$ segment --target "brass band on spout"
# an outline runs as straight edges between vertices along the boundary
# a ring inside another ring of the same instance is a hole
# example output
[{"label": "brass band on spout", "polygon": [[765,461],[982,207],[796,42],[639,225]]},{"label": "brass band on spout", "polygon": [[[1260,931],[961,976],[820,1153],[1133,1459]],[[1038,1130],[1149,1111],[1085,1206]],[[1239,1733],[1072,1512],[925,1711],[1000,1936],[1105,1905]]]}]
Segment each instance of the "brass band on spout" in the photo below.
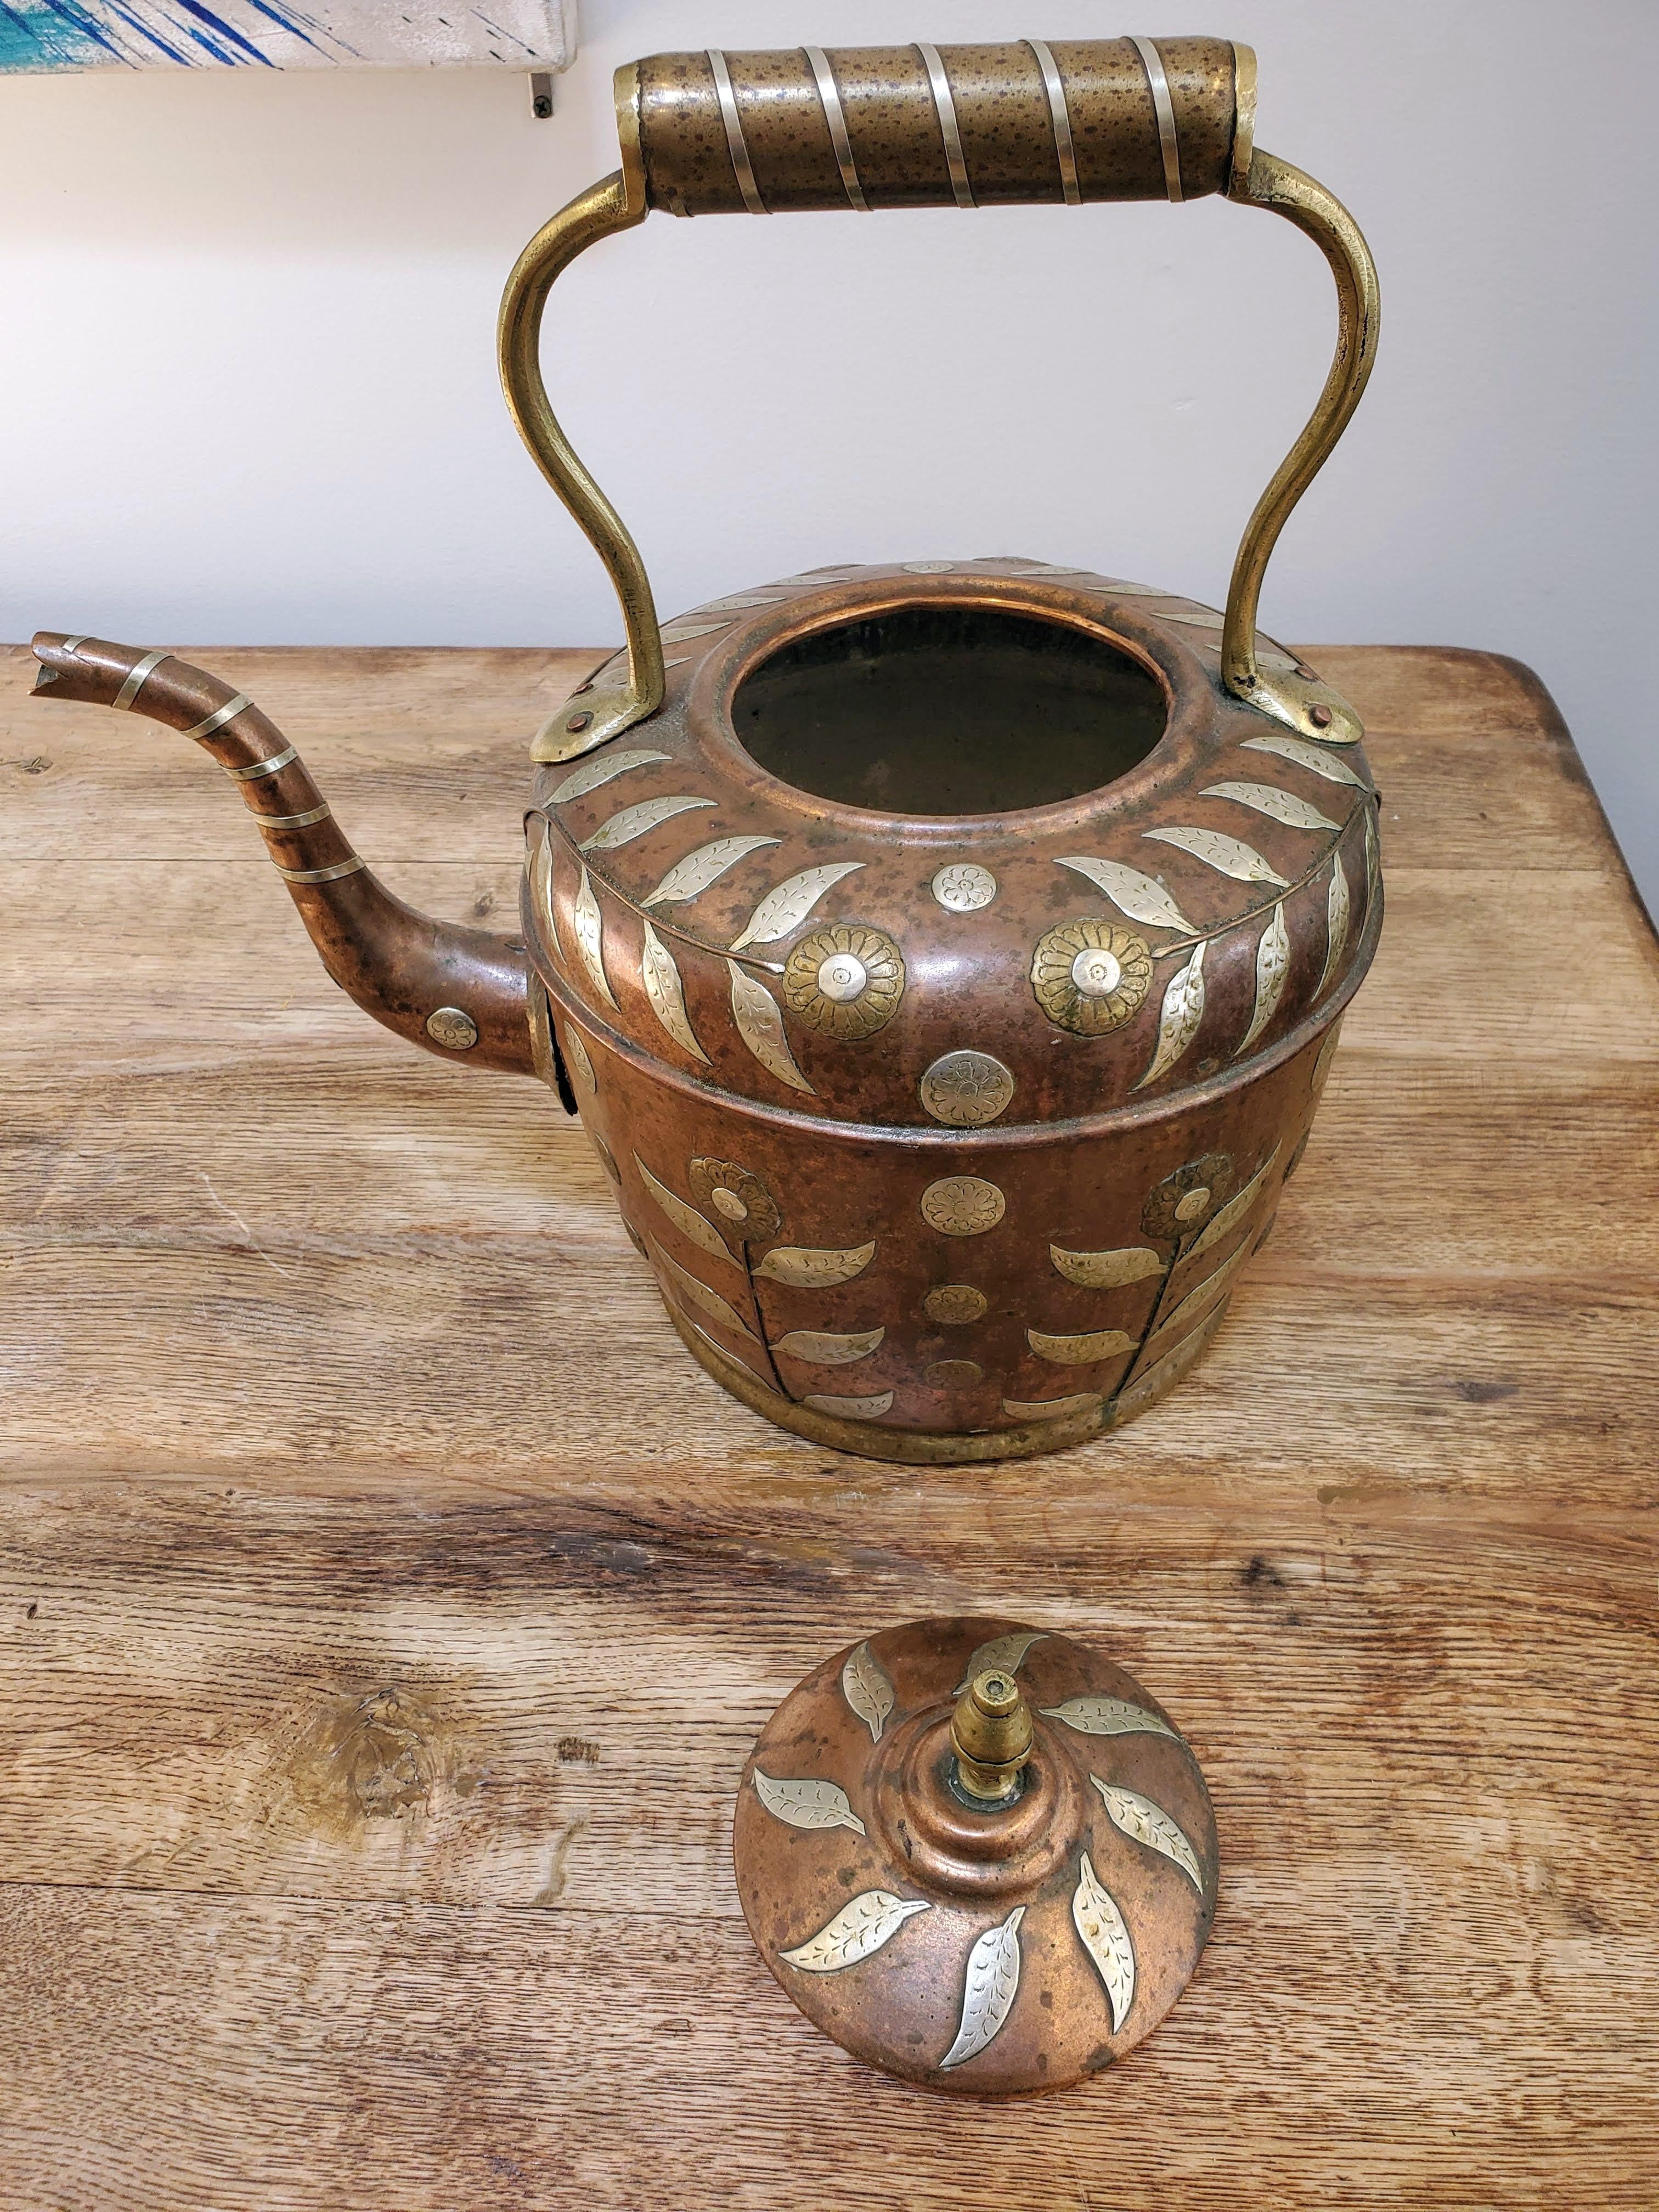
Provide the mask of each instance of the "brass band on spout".
[{"label": "brass band on spout", "polygon": [[252,705],[251,699],[239,691],[217,709],[202,720],[182,733],[185,738],[200,741],[211,736]]},{"label": "brass band on spout", "polygon": [[260,829],[266,832],[289,831],[313,825],[331,817],[331,807],[325,802],[311,809],[290,815],[273,817],[256,814],[255,818]]},{"label": "brass band on spout", "polygon": [[147,679],[161,661],[169,657],[168,648],[152,651],[137,662],[129,673],[112,702],[115,709],[130,709]]},{"label": "brass band on spout", "polygon": [[[1307,738],[1352,743],[1362,732],[1353,710],[1317,680],[1258,665],[1255,624],[1265,568],[1286,520],[1339,439],[1363,392],[1375,357],[1379,308],[1376,267],[1354,219],[1322,185],[1254,145],[1256,59],[1249,47],[1222,40],[1133,39],[951,48],[954,81],[938,47],[656,56],[617,72],[622,167],[553,216],[521,254],[504,295],[498,333],[502,383],[516,426],[543,472],[605,563],[623,609],[629,653],[628,684],[586,693],[576,709],[562,707],[536,737],[532,759],[563,763],[592,750],[657,711],[665,685],[661,635],[648,579],[633,538],[569,444],[550,407],[538,362],[541,325],[551,285],[580,252],[665,206],[679,214],[811,207],[1006,204],[1061,198],[1065,203],[1158,197],[1158,182],[1171,202],[1217,192],[1288,219],[1320,246],[1335,279],[1340,322],[1334,359],[1310,418],[1248,520],[1232,568],[1222,638],[1222,680],[1230,693]],[[1157,131],[1146,130],[1146,90],[1151,89]]]},{"label": "brass band on spout", "polygon": [[305,884],[320,884],[337,880],[364,869],[367,864],[360,856],[354,854],[345,860],[329,866],[308,869],[290,869],[273,861],[277,873],[287,882]]},{"label": "brass band on spout", "polygon": [[245,766],[226,768],[226,773],[235,781],[252,781],[275,774],[298,758],[295,746],[288,745],[277,753],[264,759]]}]

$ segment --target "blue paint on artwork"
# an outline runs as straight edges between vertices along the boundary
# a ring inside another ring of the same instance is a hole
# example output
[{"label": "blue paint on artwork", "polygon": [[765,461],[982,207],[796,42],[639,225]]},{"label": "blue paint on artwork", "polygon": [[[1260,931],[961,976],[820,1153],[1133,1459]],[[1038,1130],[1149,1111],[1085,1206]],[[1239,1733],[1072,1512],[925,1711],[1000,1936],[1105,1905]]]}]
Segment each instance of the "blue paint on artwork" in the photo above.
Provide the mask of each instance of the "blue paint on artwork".
[{"label": "blue paint on artwork", "polygon": [[[185,11],[238,48],[250,61],[269,67],[275,65],[255,46],[198,0],[177,0]],[[211,47],[210,43],[199,31],[192,33],[204,45]],[[216,53],[216,58],[229,61],[234,58],[231,54]]]},{"label": "blue paint on artwork", "polygon": [[0,73],[70,70],[112,66],[142,69],[157,65],[287,68],[309,62],[382,62],[393,65],[535,59],[549,40],[556,62],[568,58],[560,0],[495,0],[488,9],[459,1],[441,14],[402,0],[319,0],[308,8],[286,0],[0,0]]},{"label": "blue paint on artwork", "polygon": [[118,52],[118,49],[94,22],[82,15],[78,8],[49,0],[47,4],[20,9],[9,5],[0,6],[0,70],[33,70],[45,67],[76,68]]}]

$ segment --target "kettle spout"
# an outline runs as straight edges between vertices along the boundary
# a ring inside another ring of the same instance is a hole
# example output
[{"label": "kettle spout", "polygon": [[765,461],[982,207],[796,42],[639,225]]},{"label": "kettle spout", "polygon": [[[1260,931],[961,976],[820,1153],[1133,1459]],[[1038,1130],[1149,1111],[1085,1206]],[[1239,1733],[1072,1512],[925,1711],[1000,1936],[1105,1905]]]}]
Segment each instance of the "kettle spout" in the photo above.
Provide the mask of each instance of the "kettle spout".
[{"label": "kettle spout", "polygon": [[107,641],[41,633],[32,642],[40,667],[34,695],[141,713],[198,741],[233,779],[266,839],[267,848],[330,975],[360,1006],[396,1033],[441,1056],[508,1073],[538,1073],[531,1028],[527,961],[522,939],[428,918],[386,890],[355,852],[292,745],[251,701],[220,680],[164,652],[143,653]]}]

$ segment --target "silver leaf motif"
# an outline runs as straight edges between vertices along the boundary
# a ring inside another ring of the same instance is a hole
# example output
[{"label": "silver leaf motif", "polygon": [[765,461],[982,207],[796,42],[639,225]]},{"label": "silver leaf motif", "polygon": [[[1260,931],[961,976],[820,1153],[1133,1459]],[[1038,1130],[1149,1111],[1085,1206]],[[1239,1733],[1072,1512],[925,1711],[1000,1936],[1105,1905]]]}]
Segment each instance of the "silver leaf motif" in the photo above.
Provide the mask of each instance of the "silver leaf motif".
[{"label": "silver leaf motif", "polygon": [[702,635],[710,635],[730,626],[731,617],[708,623],[697,623],[686,617],[678,618],[662,628],[660,636],[665,643],[686,641]]},{"label": "silver leaf motif", "polygon": [[1053,1364],[1074,1365],[1095,1363],[1134,1348],[1137,1339],[1121,1329],[1107,1329],[1080,1334],[1049,1335],[1030,1328],[1025,1332],[1030,1348],[1041,1358]]},{"label": "silver leaf motif", "polygon": [[730,1347],[722,1344],[698,1322],[685,1315],[686,1325],[725,1362],[739,1365],[753,1382],[770,1395],[781,1395],[773,1377],[757,1368],[751,1360],[733,1352]]},{"label": "silver leaf motif", "polygon": [[785,1034],[781,1012],[769,992],[734,962],[728,959],[732,1012],[738,1033],[750,1052],[775,1078],[795,1091],[809,1095],[817,1095],[793,1058]]},{"label": "silver leaf motif", "polygon": [[1276,904],[1258,942],[1255,966],[1255,996],[1251,1021],[1234,1054],[1235,1058],[1247,1051],[1270,1023],[1280,1003],[1289,968],[1290,944],[1285,921],[1284,904]]},{"label": "silver leaf motif", "polygon": [[848,875],[862,868],[866,864],[856,860],[823,865],[798,872],[776,887],[758,903],[742,933],[732,941],[730,950],[735,953],[751,943],[772,941],[789,932],[804,921],[828,889]]},{"label": "silver leaf motif", "polygon": [[1120,1287],[1161,1272],[1164,1265],[1162,1256],[1150,1247],[1133,1247],[1092,1252],[1075,1252],[1051,1244],[1049,1249],[1052,1265],[1063,1278],[1085,1288],[1104,1289]]},{"label": "silver leaf motif", "polygon": [[1340,1018],[1332,1027],[1323,1042],[1315,1061],[1310,1081],[1312,1095],[1316,1102],[1321,1096],[1328,1076],[1330,1066],[1338,1048],[1342,1023]]},{"label": "silver leaf motif", "polygon": [[597,991],[613,1009],[617,1004],[603,964],[603,926],[600,910],[586,866],[582,866],[577,895],[573,905],[572,916],[580,957]]},{"label": "silver leaf motif", "polygon": [[1089,1410],[1103,1409],[1103,1397],[1100,1392],[1079,1394],[1051,1400],[1023,1401],[1004,1397],[1001,1408],[1007,1416],[1018,1420],[1059,1419]]},{"label": "silver leaf motif", "polygon": [[756,591],[726,596],[708,603],[696,611],[699,613],[736,611],[763,605],[784,603],[789,596],[787,592]]},{"label": "silver leaf motif", "polygon": [[661,797],[634,805],[609,817],[579,848],[585,853],[616,850],[678,815],[695,809],[713,807],[718,801],[689,795]]},{"label": "silver leaf motif", "polygon": [[1127,1836],[1169,1858],[1184,1872],[1202,1896],[1204,1884],[1195,1850],[1187,1836],[1170,1815],[1152,1800],[1134,1791],[1109,1784],[1092,1774],[1090,1779],[1102,1798],[1113,1825]]},{"label": "silver leaf motif", "polygon": [[1158,1046],[1152,1064],[1133,1088],[1142,1088],[1154,1081],[1180,1060],[1194,1039],[1203,1016],[1206,997],[1202,969],[1206,946],[1202,941],[1194,949],[1189,962],[1170,980],[1163,1000]]},{"label": "silver leaf motif", "polygon": [[830,1287],[854,1279],[868,1264],[877,1247],[873,1240],[860,1247],[840,1249],[781,1246],[771,1249],[754,1267],[754,1274],[799,1288]]},{"label": "silver leaf motif", "polygon": [[1336,831],[1341,827],[1306,800],[1278,787],[1250,782],[1229,781],[1205,787],[1202,795],[1221,797],[1274,819],[1287,826],[1301,830]]},{"label": "silver leaf motif", "polygon": [[1367,789],[1364,780],[1344,760],[1291,733],[1272,733],[1244,740],[1241,748],[1270,753],[1301,767],[1332,782]]},{"label": "silver leaf motif", "polygon": [[1147,1733],[1180,1740],[1177,1732],[1149,1711],[1121,1699],[1104,1695],[1079,1696],[1057,1707],[1041,1709],[1045,1717],[1056,1718],[1079,1733],[1100,1735]]},{"label": "silver leaf motif", "polygon": [[1267,1177],[1279,1155],[1282,1146],[1277,1143],[1267,1159],[1234,1197],[1213,1216],[1188,1249],[1186,1258],[1194,1258],[1218,1243],[1251,1211],[1261,1192]]},{"label": "silver leaf motif", "polygon": [[889,1391],[867,1396],[847,1396],[814,1394],[804,1395],[799,1402],[809,1408],[828,1415],[851,1420],[873,1420],[882,1418],[891,1407],[895,1393]]},{"label": "silver leaf motif", "polygon": [[1082,874],[1108,897],[1127,918],[1152,927],[1164,927],[1194,934],[1196,927],[1187,919],[1169,891],[1152,877],[1123,863],[1082,856],[1060,857],[1056,863]]},{"label": "silver leaf motif", "polygon": [[766,1809],[790,1826],[811,1831],[846,1826],[861,1835],[866,1834],[865,1823],[853,1812],[845,1793],[834,1783],[816,1779],[773,1778],[757,1768],[751,1771],[755,1789]]},{"label": "silver leaf motif", "polygon": [[853,1364],[868,1357],[878,1347],[885,1334],[884,1327],[869,1331],[849,1334],[802,1330],[791,1331],[778,1340],[774,1349],[809,1364],[839,1365]]},{"label": "silver leaf motif", "polygon": [[906,1920],[931,1908],[926,1899],[902,1900],[890,1892],[872,1889],[853,1899],[816,1935],[799,1947],[779,1953],[780,1959],[801,1972],[831,1973],[863,1961],[884,1947]]},{"label": "silver leaf motif", "polygon": [[1219,1267],[1180,1300],[1171,1311],[1161,1320],[1158,1328],[1148,1343],[1155,1345],[1212,1303],[1228,1285],[1253,1249],[1248,1241],[1237,1248]]},{"label": "silver leaf motif", "polygon": [[1316,1001],[1337,973],[1347,939],[1351,908],[1350,892],[1346,870],[1340,850],[1333,855],[1332,875],[1328,893],[1328,945],[1325,963],[1314,997]]},{"label": "silver leaf motif", "polygon": [[[956,1686],[953,1695],[962,1695],[978,1674],[991,1668],[1014,1675],[1034,1644],[1045,1639],[1045,1632],[1014,1632],[992,1638],[976,1647],[969,1657],[962,1680]],[[1061,1401],[1056,1403],[1085,1402],[1080,1399],[1075,1401]]]},{"label": "silver leaf motif", "polygon": [[647,1000],[661,1027],[676,1042],[705,1065],[710,1064],[690,1024],[679,969],[668,947],[664,945],[648,920],[642,920],[641,979]]},{"label": "silver leaf motif", "polygon": [[735,1267],[738,1265],[720,1232],[700,1213],[660,1182],[635,1153],[633,1159],[647,1193],[672,1223],[702,1250]]},{"label": "silver leaf motif", "polygon": [[1142,832],[1145,837],[1182,849],[1205,864],[1238,881],[1263,882],[1287,889],[1287,883],[1255,849],[1224,833],[1194,826],[1178,826]]},{"label": "silver leaf motif", "polygon": [[627,773],[646,765],[665,763],[671,757],[659,750],[635,750],[596,754],[562,781],[550,794],[548,805],[561,805],[583,796]]},{"label": "silver leaf motif", "polygon": [[688,901],[698,896],[739,860],[756,850],[781,842],[777,837],[744,834],[720,838],[694,850],[669,869],[657,886],[640,903],[646,908],[659,904]]},{"label": "silver leaf motif", "polygon": [[940,2071],[952,2069],[982,2051],[999,2033],[1012,2010],[1019,1982],[1021,1959],[1018,1932],[1025,1908],[1015,1907],[1005,1921],[979,1936],[970,1951],[965,1972],[961,2022],[951,2047],[939,2063]]},{"label": "silver leaf motif", "polygon": [[895,1708],[895,1686],[866,1641],[854,1648],[843,1665],[841,1680],[843,1694],[850,1709],[869,1728],[872,1742],[879,1741],[886,1719]]},{"label": "silver leaf motif", "polygon": [[551,839],[544,824],[536,822],[535,828],[539,833],[534,836],[529,863],[529,874],[533,908],[556,945],[557,937],[552,886],[552,857]]},{"label": "silver leaf motif", "polygon": [[721,1327],[754,1344],[761,1341],[732,1305],[717,1292],[678,1262],[659,1245],[647,1239],[653,1256],[660,1262],[683,1295]]},{"label": "silver leaf motif", "polygon": [[591,1094],[597,1093],[597,1079],[592,1061],[579,1031],[567,1021],[564,1041],[564,1055],[574,1073]]},{"label": "silver leaf motif", "polygon": [[1127,1924],[1114,1899],[1100,1882],[1086,1851],[1080,1857],[1079,1883],[1073,1899],[1073,1917],[1078,1935],[1099,1972],[1108,1996],[1114,2033],[1121,2029],[1133,2002],[1136,1976],[1134,1954]]}]

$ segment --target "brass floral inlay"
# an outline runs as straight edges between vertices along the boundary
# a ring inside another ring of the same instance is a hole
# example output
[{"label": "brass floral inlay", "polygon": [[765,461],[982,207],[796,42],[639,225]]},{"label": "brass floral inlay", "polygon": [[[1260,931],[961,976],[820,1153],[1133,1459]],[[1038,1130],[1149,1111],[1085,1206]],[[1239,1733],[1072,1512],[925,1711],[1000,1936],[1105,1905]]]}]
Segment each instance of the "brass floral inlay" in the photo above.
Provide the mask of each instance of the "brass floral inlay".
[{"label": "brass floral inlay", "polygon": [[736,1164],[708,1158],[694,1158],[690,1163],[689,1179],[693,1196],[699,1205],[711,1208],[745,1242],[763,1242],[778,1234],[781,1218],[776,1203],[758,1177]]},{"label": "brass floral inlay", "polygon": [[944,1285],[929,1291],[923,1301],[923,1310],[931,1320],[944,1326],[964,1325],[981,1320],[988,1310],[988,1301],[982,1291],[969,1285]]},{"label": "brass floral inlay", "polygon": [[1147,1235],[1161,1238],[1179,1238],[1199,1228],[1226,1199],[1234,1184],[1235,1172],[1232,1160],[1225,1154],[1212,1153],[1183,1165],[1154,1188],[1144,1204],[1140,1224]]},{"label": "brass floral inlay", "polygon": [[1031,960],[1030,979],[1038,1003],[1051,1020],[1079,1035],[1095,1036],[1107,1033],[1133,1018],[1147,998],[1152,978],[1152,957],[1146,941],[1137,934],[1092,918],[1051,929],[1038,943]]},{"label": "brass floral inlay", "polygon": [[869,1036],[883,1027],[896,1010],[905,988],[905,966],[897,945],[881,930],[860,923],[835,923],[811,932],[795,945],[787,962],[783,979],[784,994],[792,1010],[815,1029],[840,1038],[855,1040]]}]

